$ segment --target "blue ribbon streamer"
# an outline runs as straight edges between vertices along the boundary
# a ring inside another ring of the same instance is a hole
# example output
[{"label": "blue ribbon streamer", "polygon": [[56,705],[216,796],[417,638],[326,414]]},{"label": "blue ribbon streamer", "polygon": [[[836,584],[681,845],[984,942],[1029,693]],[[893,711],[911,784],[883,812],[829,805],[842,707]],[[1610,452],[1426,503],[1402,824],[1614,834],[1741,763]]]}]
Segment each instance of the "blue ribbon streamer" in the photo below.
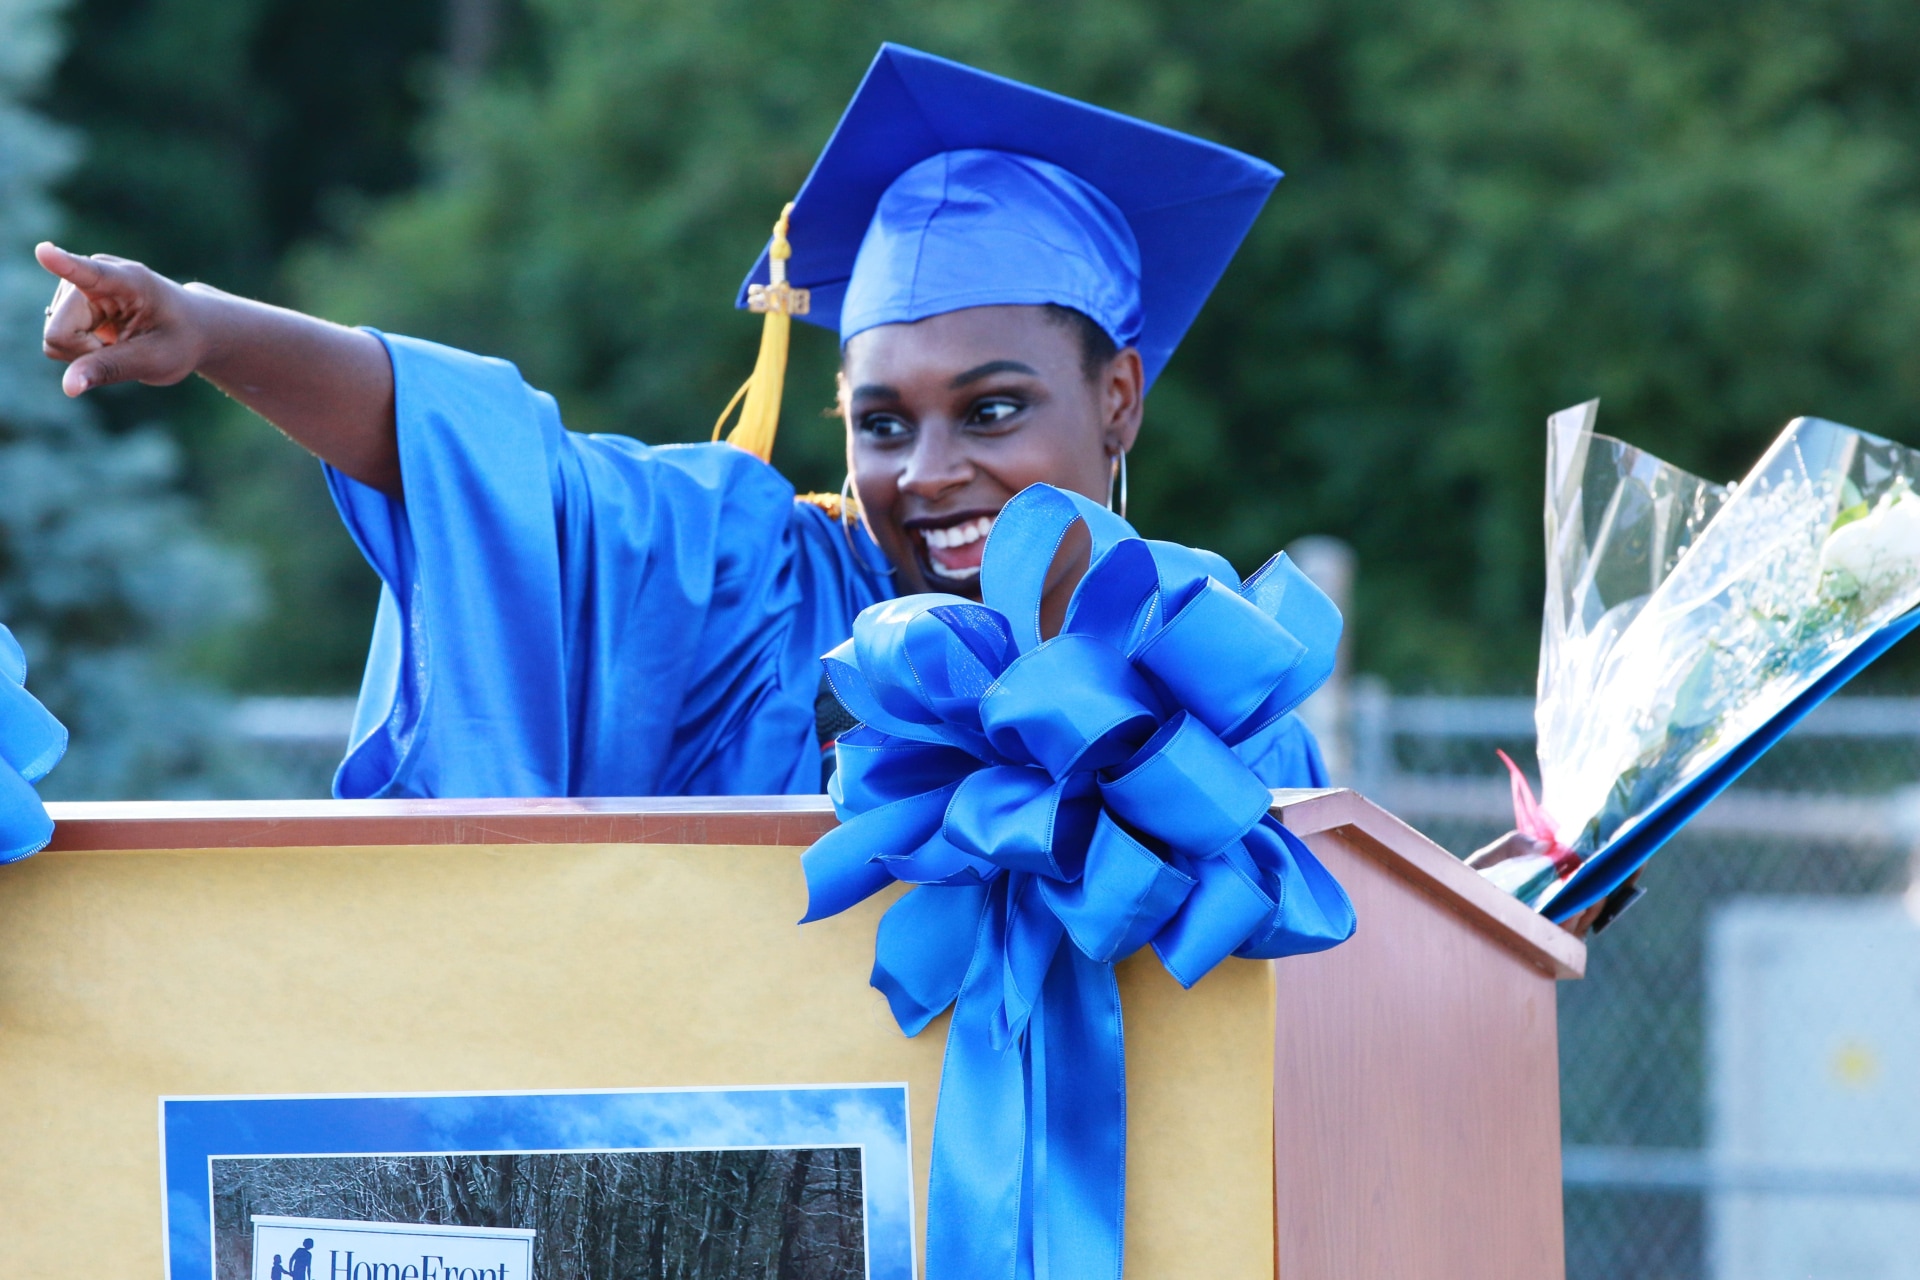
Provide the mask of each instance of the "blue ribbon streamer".
[{"label": "blue ribbon streamer", "polygon": [[54,827],[32,784],[46,775],[64,754],[68,742],[66,729],[24,687],[27,665],[23,651],[8,629],[0,625],[0,864],[19,860],[43,848],[50,841]]},{"label": "blue ribbon streamer", "polygon": [[[953,1007],[936,1122],[926,1234],[929,1280],[1118,1278],[1123,1259],[1126,1085],[1116,962],[1150,945],[1172,977],[1189,987],[1229,955],[1261,959],[1320,951],[1351,937],[1356,921],[1347,895],[1301,842],[1270,816],[1271,793],[1231,749],[1294,708],[1331,674],[1342,621],[1333,605],[1282,554],[1244,583],[1214,554],[1138,538],[1124,521],[1081,496],[1036,484],[1000,513],[984,553],[981,605],[941,593],[905,597],[868,608],[825,663],[836,694],[861,724],[840,738],[832,796],[843,823],[805,853],[810,922],[839,913],[897,880],[914,886],[880,920],[872,979],[908,1036]],[[1091,536],[1091,558],[1056,637],[1041,638],[1041,596],[1054,559],[1077,524]]]}]

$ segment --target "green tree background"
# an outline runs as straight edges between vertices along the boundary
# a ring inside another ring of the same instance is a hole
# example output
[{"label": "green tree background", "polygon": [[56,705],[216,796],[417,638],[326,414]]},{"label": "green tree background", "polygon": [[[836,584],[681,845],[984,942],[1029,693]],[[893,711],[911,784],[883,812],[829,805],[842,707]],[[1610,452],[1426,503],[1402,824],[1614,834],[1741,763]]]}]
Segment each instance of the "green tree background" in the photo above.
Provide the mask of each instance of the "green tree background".
[{"label": "green tree background", "polygon": [[[282,264],[292,248],[351,221],[359,205],[407,188],[422,176],[412,144],[434,91],[443,20],[439,4],[422,0],[71,0],[63,7],[65,54],[39,100],[44,110],[68,124],[85,153],[61,185],[67,240],[77,249],[136,257],[181,279],[202,279],[241,293],[295,305]],[[354,689],[378,587],[336,521],[310,458],[196,379],[174,389],[114,388],[88,397],[113,429],[164,421],[183,450],[184,483],[217,534],[253,552],[263,571],[265,605],[246,624],[203,634],[186,657],[198,674],[245,691],[332,692]]]},{"label": "green tree background", "polygon": [[[1152,398],[1133,470],[1134,517],[1148,533],[1216,547],[1247,569],[1300,533],[1337,533],[1358,548],[1357,664],[1407,687],[1521,690],[1531,685],[1538,631],[1543,418],[1576,400],[1603,397],[1602,426],[1716,479],[1737,476],[1790,416],[1810,412],[1920,443],[1920,79],[1920,9],[1892,0],[1290,0],[915,0],[334,0],[80,0],[69,12],[71,48],[44,105],[89,138],[88,160],[64,188],[79,248],[137,254],[163,270],[511,358],[560,401],[570,426],[665,441],[700,438],[751,361],[758,322],[730,310],[734,289],[881,40],[894,39],[1226,142],[1273,160],[1290,173]],[[350,689],[371,613],[372,581],[333,522],[311,462],[204,390],[120,395],[114,422],[164,418],[185,447],[191,484],[223,534],[256,548],[267,568],[268,610],[197,650],[201,667],[248,689]],[[839,487],[839,432],[822,418],[836,356],[831,336],[802,326],[777,462],[804,488]],[[448,58],[448,29],[498,33]]]},{"label": "green tree background", "polygon": [[242,795],[272,790],[276,781],[234,747],[226,733],[226,705],[218,692],[182,678],[180,658],[212,632],[244,621],[258,597],[247,557],[210,539],[177,484],[181,451],[165,431],[136,422],[106,431],[87,405],[67,401],[37,347],[48,283],[31,258],[31,245],[58,224],[51,188],[75,164],[80,139],[28,108],[59,51],[54,0],[0,0],[0,359],[0,617],[16,632],[30,658],[32,687],[73,730],[69,755],[42,789],[53,797]]}]

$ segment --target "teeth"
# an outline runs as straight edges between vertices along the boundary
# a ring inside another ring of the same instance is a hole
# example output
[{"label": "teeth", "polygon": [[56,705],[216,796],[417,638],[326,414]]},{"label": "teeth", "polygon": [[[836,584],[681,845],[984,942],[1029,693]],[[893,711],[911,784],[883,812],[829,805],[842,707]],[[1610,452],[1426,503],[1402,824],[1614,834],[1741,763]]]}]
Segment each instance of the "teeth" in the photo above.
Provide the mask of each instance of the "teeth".
[{"label": "teeth", "polygon": [[949,549],[974,543],[989,535],[996,517],[984,516],[957,526],[922,529],[922,534],[928,546],[933,549]]}]

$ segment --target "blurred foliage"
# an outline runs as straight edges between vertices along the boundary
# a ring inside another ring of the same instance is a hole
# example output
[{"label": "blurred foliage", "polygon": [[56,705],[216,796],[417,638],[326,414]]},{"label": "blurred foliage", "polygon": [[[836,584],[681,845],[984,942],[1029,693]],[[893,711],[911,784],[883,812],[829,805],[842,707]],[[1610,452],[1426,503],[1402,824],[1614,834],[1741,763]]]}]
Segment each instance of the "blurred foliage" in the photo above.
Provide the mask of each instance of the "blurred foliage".
[{"label": "blurred foliage", "polygon": [[277,784],[226,739],[226,701],[179,678],[177,660],[198,635],[244,616],[257,598],[249,563],[208,539],[176,486],[179,450],[165,433],[151,428],[111,435],[100,428],[87,406],[66,401],[38,347],[48,280],[30,257],[31,246],[56,220],[50,187],[74,160],[76,138],[22,106],[46,72],[58,45],[50,0],[0,0],[0,339],[0,618],[14,630],[30,658],[29,686],[68,724],[72,749],[41,789],[53,797],[125,798],[260,793]]},{"label": "blurred foliage", "polygon": [[[202,279],[241,294],[288,302],[280,264],[289,248],[349,221],[358,205],[416,182],[415,126],[434,93],[431,55],[441,38],[441,5],[412,0],[74,0],[65,7],[66,53],[40,100],[84,142],[84,157],[59,186],[70,248],[137,258],[179,279]],[[115,388],[91,396],[112,431],[164,420],[183,447],[187,482],[222,535],[254,548],[264,563],[268,606],[248,625],[201,639],[194,655],[199,669],[245,689],[344,691],[356,683],[378,587],[333,514],[312,459],[197,379],[177,389]]]},{"label": "blurred foliage", "polygon": [[[1272,158],[1290,173],[1152,398],[1132,470],[1133,512],[1144,532],[1218,548],[1246,569],[1298,534],[1337,533],[1359,549],[1358,664],[1404,685],[1522,689],[1531,683],[1538,633],[1543,418],[1555,408],[1600,395],[1603,426],[1712,478],[1736,477],[1789,417],[1805,411],[1920,442],[1920,188],[1918,184],[1920,9],[1890,0],[1342,0],[1065,0],[1044,6],[1000,0],[526,0],[512,45],[489,76],[457,86],[400,74],[440,7],[394,0],[356,34],[371,52],[347,52],[340,100],[297,92],[300,76],[235,71],[235,13],[296,12],[291,0],[221,0],[212,56],[187,77],[215,104],[265,136],[296,107],[340,155],[390,155],[404,85],[428,85],[420,186],[382,201],[321,200],[320,189],[378,192],[404,171],[339,163],[300,200],[255,200],[228,239],[271,247],[312,232],[272,284],[321,312],[507,356],[560,400],[570,426],[666,441],[700,438],[751,362],[758,324],[729,305],[779,206],[797,187],[879,41],[893,38]],[[338,626],[326,584],[365,580],[324,518],[311,472],[277,480],[263,468],[257,483],[214,493],[224,511],[251,502],[304,548],[276,574],[277,614],[313,635],[307,671],[350,671],[366,623]],[[816,415],[832,396],[833,338],[801,326],[778,462],[804,488],[839,487],[839,432]],[[132,11],[126,59],[176,58],[202,0],[86,0],[81,11]],[[108,211],[120,161],[102,149],[77,203]],[[257,649],[233,659],[244,681],[295,680]],[[177,220],[224,188],[210,176],[178,195]],[[221,151],[267,189],[291,181]],[[139,128],[176,137],[166,111],[152,111]],[[84,97],[71,63],[64,102]],[[102,247],[144,251],[130,234]]]},{"label": "blurred foliage", "polygon": [[347,0],[77,0],[65,10],[71,42],[48,94],[56,115],[85,132],[88,159],[62,185],[74,236],[115,240],[113,251],[217,282],[236,291],[271,297],[279,292],[278,261],[288,246],[324,226],[328,202],[351,192],[378,194],[409,186],[419,173],[412,145],[415,124],[431,87],[419,60],[439,39],[438,5]]}]

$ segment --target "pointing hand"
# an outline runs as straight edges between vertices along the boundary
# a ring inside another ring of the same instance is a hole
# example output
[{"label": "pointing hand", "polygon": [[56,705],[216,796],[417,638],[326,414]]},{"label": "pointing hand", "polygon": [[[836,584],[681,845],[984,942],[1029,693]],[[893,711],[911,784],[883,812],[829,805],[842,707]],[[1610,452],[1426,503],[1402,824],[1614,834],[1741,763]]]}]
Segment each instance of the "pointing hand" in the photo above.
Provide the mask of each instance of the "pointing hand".
[{"label": "pointing hand", "polygon": [[46,315],[42,350],[50,358],[69,363],[61,385],[68,396],[77,396],[94,387],[129,381],[171,386],[195,372],[205,355],[206,341],[195,321],[192,292],[139,263],[110,255],[78,256],[44,241],[34,251],[39,264],[61,279]]}]

